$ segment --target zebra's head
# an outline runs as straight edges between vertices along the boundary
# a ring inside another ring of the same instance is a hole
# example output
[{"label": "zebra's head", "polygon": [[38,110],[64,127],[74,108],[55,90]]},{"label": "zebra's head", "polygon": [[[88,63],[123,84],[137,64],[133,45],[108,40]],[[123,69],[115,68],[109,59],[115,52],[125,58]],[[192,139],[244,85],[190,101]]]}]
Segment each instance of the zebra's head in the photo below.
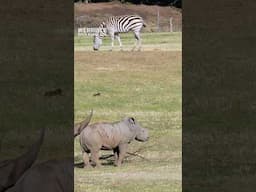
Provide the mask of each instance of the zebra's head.
[{"label": "zebra's head", "polygon": [[105,22],[102,22],[99,27],[98,30],[94,36],[93,43],[93,48],[96,52],[97,49],[98,51],[99,49],[102,44],[102,38],[107,35],[106,24]]},{"label": "zebra's head", "polygon": [[102,44],[102,40],[99,35],[100,34],[96,34],[95,36],[94,34],[93,43],[93,48],[95,51],[99,50],[99,49]]}]

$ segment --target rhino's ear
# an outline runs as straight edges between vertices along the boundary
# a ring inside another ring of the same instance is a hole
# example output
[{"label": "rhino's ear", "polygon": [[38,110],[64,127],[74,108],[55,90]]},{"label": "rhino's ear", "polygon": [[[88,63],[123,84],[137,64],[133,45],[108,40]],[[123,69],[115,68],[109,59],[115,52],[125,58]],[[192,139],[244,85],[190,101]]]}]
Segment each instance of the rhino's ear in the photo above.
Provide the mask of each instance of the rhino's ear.
[{"label": "rhino's ear", "polygon": [[135,125],[135,119],[132,117],[131,116],[128,120],[130,124]]}]

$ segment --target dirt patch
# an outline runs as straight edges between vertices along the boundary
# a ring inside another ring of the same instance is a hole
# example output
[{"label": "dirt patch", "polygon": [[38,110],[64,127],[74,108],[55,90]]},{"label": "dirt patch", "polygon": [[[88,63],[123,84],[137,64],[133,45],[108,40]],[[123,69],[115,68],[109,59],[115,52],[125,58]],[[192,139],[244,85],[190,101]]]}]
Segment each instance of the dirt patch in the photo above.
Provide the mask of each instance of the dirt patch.
[{"label": "dirt patch", "polygon": [[170,6],[163,7],[155,5],[154,6],[144,5],[124,4],[117,2],[112,2],[110,3],[91,3],[87,4],[83,3],[75,3],[74,7],[75,27],[81,26],[92,27],[96,27],[107,17],[114,15],[136,14],[143,17],[148,26],[146,31],[157,31],[157,11],[159,8],[160,18],[160,31],[168,31],[170,27],[169,21],[171,16],[173,20],[173,27],[174,31],[181,31],[182,21],[182,15],[181,10],[174,7],[168,7]]}]

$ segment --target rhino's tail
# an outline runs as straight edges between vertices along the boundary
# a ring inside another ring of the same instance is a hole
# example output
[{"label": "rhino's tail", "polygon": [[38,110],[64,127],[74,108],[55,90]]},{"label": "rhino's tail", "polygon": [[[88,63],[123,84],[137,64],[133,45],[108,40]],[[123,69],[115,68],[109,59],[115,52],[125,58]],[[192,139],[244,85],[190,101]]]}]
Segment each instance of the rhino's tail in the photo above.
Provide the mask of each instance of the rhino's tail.
[{"label": "rhino's tail", "polygon": [[93,109],[91,109],[91,112],[89,116],[83,121],[79,123],[75,124],[74,129],[74,137],[78,136],[83,130],[83,129],[87,127],[90,122],[91,119],[93,114]]},{"label": "rhino's tail", "polygon": [[[93,114],[93,110],[92,108],[90,114],[83,122],[82,120],[81,125],[83,128],[87,127],[91,120]],[[82,131],[82,130],[81,129],[81,131]]]}]

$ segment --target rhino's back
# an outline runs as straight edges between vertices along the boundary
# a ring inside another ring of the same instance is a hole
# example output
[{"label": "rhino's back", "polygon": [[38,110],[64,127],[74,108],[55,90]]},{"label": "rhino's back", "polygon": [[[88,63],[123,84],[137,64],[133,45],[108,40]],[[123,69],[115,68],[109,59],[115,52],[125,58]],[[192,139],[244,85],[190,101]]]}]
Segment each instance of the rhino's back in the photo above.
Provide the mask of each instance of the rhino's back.
[{"label": "rhino's back", "polygon": [[90,144],[94,145],[92,144],[94,143],[95,145],[100,144],[102,149],[112,149],[118,145],[119,144],[122,137],[121,134],[119,127],[114,124],[106,123],[96,123],[89,126],[85,129],[84,129],[82,134],[81,135],[81,142],[87,145]]}]

